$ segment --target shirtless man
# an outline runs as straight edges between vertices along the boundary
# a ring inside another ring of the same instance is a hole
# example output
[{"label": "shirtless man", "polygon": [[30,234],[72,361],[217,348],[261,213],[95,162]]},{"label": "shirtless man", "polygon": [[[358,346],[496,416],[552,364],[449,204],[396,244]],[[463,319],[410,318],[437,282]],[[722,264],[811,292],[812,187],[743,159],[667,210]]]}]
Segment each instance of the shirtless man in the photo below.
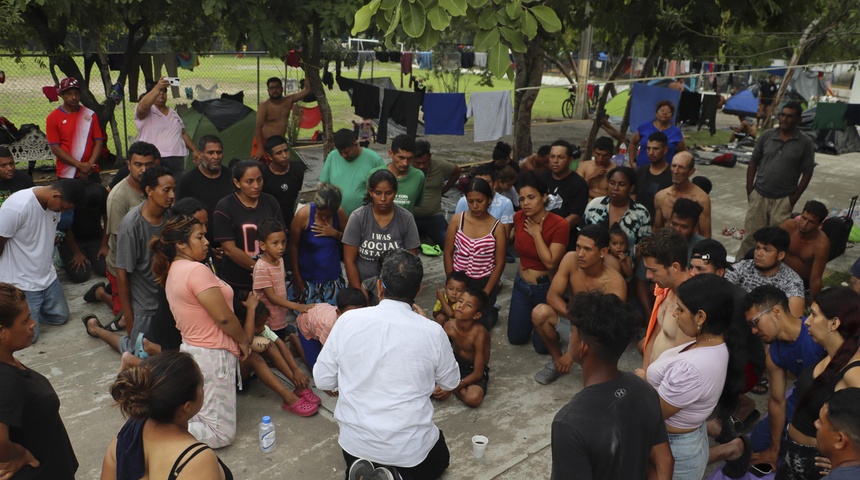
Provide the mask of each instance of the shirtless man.
[{"label": "shirtless man", "polygon": [[589,201],[597,197],[607,196],[609,188],[607,174],[615,165],[611,161],[614,144],[611,138],[603,136],[597,139],[594,144],[593,151],[593,160],[581,162],[575,172],[585,179],[589,188]]},{"label": "shirtless man", "polygon": [[658,285],[655,289],[656,299],[646,331],[646,336],[640,346],[643,353],[643,370],[647,370],[648,366],[666,350],[686,342],[694,340],[686,335],[679,329],[674,313],[677,303],[677,288],[691,276],[687,268],[687,246],[682,235],[672,228],[664,228],[656,231],[653,235],[642,240],[637,248],[643,259],[647,277]]},{"label": "shirtless man", "polygon": [[519,163],[519,166],[522,174],[529,171],[534,171],[541,174],[549,170],[548,162],[549,160],[549,155],[551,147],[549,145],[545,145],[539,148],[537,152],[527,157]]},{"label": "shirtless man", "polygon": [[711,238],[711,206],[709,196],[700,188],[694,184],[690,180],[695,171],[693,156],[689,152],[685,151],[675,155],[670,166],[672,175],[672,185],[658,192],[654,199],[655,209],[654,230],[662,228],[671,217],[673,205],[678,198],[687,198],[700,204],[704,209],[700,217],[698,225],[698,233],[707,238]]},{"label": "shirtless man", "polygon": [[552,358],[534,377],[537,382],[545,385],[554,381],[561,375],[568,373],[573,361],[569,352],[563,352],[562,348],[567,346],[567,340],[570,336],[571,324],[567,316],[567,304],[563,297],[570,290],[571,296],[581,292],[600,291],[606,294],[616,294],[622,301],[627,299],[627,287],[623,277],[616,270],[604,267],[603,258],[608,254],[609,240],[609,232],[604,226],[590,225],[582,229],[576,243],[576,250],[568,253],[562,258],[559,268],[553,279],[547,294],[547,304],[539,304],[532,312],[532,320],[535,329],[546,346]]},{"label": "shirtless man", "polygon": [[311,93],[310,81],[306,81],[302,91],[285,96],[283,94],[283,84],[281,79],[277,77],[271,77],[266,81],[269,98],[260,104],[257,112],[254,144],[252,148],[251,157],[258,160],[266,155],[263,147],[266,139],[275,135],[286,136],[289,117],[294,103],[303,99]]},{"label": "shirtless man", "polygon": [[806,203],[801,214],[796,220],[791,218],[783,222],[780,226],[789,233],[791,240],[790,245],[783,261],[800,276],[809,290],[809,296],[813,302],[821,290],[823,273],[828,260],[830,245],[828,237],[820,228],[827,216],[827,207],[820,202],[812,200]]}]

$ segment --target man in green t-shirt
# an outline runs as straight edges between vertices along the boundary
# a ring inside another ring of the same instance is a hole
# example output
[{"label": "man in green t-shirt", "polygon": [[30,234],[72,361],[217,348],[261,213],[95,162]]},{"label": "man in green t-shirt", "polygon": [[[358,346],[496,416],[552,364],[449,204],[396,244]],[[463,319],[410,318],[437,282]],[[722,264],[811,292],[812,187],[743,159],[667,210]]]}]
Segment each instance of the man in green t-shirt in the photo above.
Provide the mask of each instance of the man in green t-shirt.
[{"label": "man in green t-shirt", "polygon": [[342,129],[334,133],[334,142],[336,150],[329,153],[325,160],[320,176],[321,182],[337,185],[342,191],[342,207],[348,216],[363,204],[363,200],[367,191],[367,180],[371,171],[378,167],[384,167],[385,163],[377,153],[370,149],[359,146],[357,138],[352,130]]},{"label": "man in green t-shirt", "polygon": [[417,140],[412,165],[425,174],[425,185],[422,205],[415,208],[414,215],[419,234],[429,236],[440,248],[444,248],[444,244],[448,223],[442,212],[441,205],[442,196],[455,185],[462,171],[460,167],[448,161],[432,158],[430,143],[424,140]]},{"label": "man in green t-shirt", "polygon": [[397,178],[398,188],[394,203],[413,213],[416,206],[420,207],[423,203],[425,179],[424,173],[411,165],[416,147],[414,138],[404,134],[393,138],[390,153],[391,162],[386,166],[372,169],[370,173],[385,167]]}]

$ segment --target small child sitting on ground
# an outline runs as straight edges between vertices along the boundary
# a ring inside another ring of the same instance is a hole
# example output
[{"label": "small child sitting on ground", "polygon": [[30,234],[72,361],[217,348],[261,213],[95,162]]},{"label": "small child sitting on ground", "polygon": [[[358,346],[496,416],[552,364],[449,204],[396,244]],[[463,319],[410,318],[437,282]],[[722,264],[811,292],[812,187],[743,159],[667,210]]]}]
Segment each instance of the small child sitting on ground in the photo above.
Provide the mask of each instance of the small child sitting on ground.
[{"label": "small child sitting on ground", "polygon": [[[253,338],[252,345],[252,354],[247,358],[247,366],[253,369],[259,379],[283,399],[282,409],[300,416],[309,416],[317,413],[320,398],[309,389],[309,379],[297,366],[290,351],[285,344],[265,323],[271,313],[255,293],[242,291],[237,296],[241,303],[236,313],[238,318],[243,318],[243,325],[246,335]],[[276,368],[297,388],[291,393],[273,373],[262,357],[268,358]],[[245,371],[246,362],[242,361],[242,366]]]},{"label": "small child sitting on ground", "polygon": [[628,247],[628,238],[625,232],[621,228],[617,221],[610,229],[610,238],[609,255],[603,258],[605,265],[618,271],[625,279],[625,281],[630,281],[633,276],[633,263],[631,258],[627,255]]},{"label": "small child sitting on ground", "polygon": [[300,314],[297,319],[299,338],[304,354],[305,364],[312,370],[319,354],[337,319],[345,312],[355,308],[362,308],[368,306],[367,298],[359,288],[348,287],[341,290],[336,297],[337,307],[325,303],[319,304],[308,312]]},{"label": "small child sitting on ground", "polygon": [[278,337],[285,340],[290,336],[290,345],[303,355],[298,338],[288,327],[287,318],[288,310],[295,310],[300,313],[305,313],[315,306],[297,303],[287,300],[287,291],[283,255],[286,250],[287,239],[284,225],[276,219],[268,219],[261,222],[257,231],[260,246],[261,254],[253,269],[253,289],[268,309],[270,314],[267,324]]},{"label": "small child sitting on ground", "polygon": [[473,408],[478,407],[481,403],[486,393],[489,377],[490,338],[487,330],[478,322],[487,301],[486,293],[482,290],[469,286],[461,295],[456,305],[454,320],[446,323],[443,328],[451,341],[454,355],[460,369],[461,383],[452,391],[445,391],[437,386],[434,392],[433,397],[439,400],[446,400],[452,393],[466,405]]},{"label": "small child sitting on ground", "polygon": [[437,289],[436,294],[437,300],[433,308],[432,317],[436,322],[443,326],[450,319],[454,317],[454,307],[461,295],[466,289],[469,279],[464,272],[456,271],[452,271],[446,278],[445,289]]}]

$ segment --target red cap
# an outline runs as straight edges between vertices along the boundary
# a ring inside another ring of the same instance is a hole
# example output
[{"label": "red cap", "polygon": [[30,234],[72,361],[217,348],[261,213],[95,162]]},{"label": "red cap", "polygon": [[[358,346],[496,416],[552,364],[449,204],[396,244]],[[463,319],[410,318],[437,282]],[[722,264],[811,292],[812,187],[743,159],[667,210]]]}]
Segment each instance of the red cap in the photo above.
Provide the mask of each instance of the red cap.
[{"label": "red cap", "polygon": [[60,85],[57,90],[59,94],[62,94],[69,89],[74,88],[80,90],[79,83],[77,79],[70,77],[68,77],[61,80]]}]

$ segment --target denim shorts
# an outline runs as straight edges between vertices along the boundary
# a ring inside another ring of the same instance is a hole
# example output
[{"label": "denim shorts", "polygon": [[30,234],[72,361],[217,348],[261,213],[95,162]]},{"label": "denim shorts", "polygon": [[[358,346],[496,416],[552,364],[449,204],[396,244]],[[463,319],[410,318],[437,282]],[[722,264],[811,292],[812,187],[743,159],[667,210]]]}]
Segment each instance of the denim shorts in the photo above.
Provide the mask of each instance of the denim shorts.
[{"label": "denim shorts", "polygon": [[699,480],[703,478],[708,463],[709,447],[706,426],[704,422],[699,428],[689,433],[677,434],[668,433],[670,446],[675,462],[673,476],[673,480]]}]

